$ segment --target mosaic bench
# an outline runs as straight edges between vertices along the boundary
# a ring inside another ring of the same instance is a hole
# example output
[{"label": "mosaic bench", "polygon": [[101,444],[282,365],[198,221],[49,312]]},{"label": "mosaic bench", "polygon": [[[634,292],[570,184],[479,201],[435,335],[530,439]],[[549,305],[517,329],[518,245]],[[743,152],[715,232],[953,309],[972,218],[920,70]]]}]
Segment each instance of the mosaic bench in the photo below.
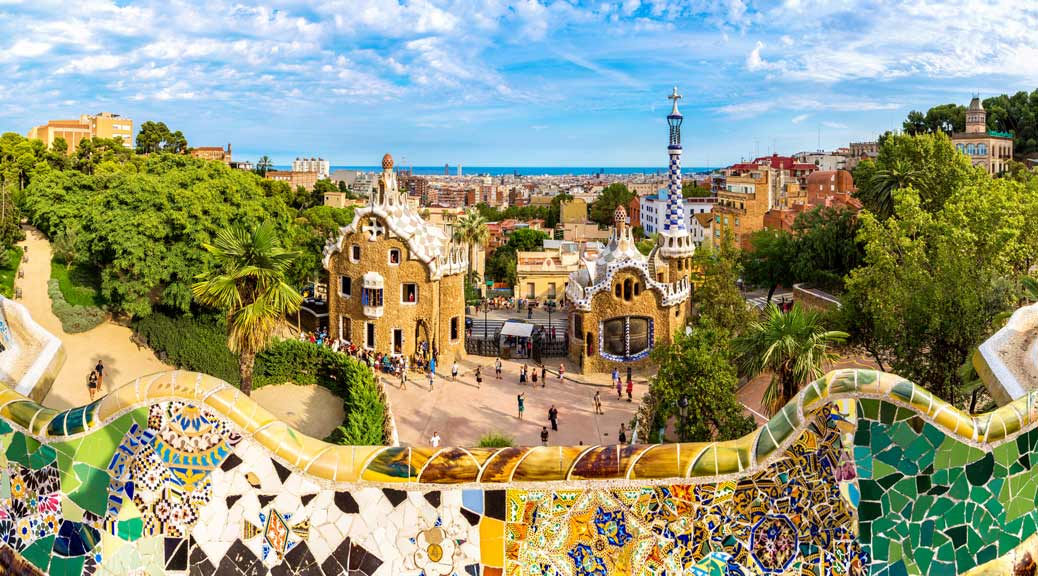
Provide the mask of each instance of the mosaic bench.
[{"label": "mosaic bench", "polygon": [[1035,393],[989,414],[971,418],[894,374],[840,369],[809,385],[766,425],[746,437],[731,442],[622,446],[532,447],[494,449],[334,446],[300,434],[221,380],[192,372],[167,372],[141,378],[86,406],[61,412],[45,408],[4,386],[0,390],[0,568],[30,573],[127,575],[160,574],[432,575],[793,574],[948,574],[1034,567],[1036,475],[1038,406]]}]

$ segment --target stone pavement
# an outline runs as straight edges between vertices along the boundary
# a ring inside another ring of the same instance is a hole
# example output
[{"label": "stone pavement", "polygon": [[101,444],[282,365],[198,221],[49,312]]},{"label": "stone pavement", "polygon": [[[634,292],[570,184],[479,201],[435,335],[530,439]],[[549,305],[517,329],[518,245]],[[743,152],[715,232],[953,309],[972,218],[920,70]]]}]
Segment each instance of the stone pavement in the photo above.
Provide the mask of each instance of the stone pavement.
[{"label": "stone pavement", "polygon": [[[546,385],[518,384],[519,369],[524,363],[533,369],[532,360],[503,360],[503,379],[494,379],[494,358],[470,356],[459,364],[460,374],[457,382],[451,382],[449,360],[437,364],[437,376],[431,391],[427,376],[419,376],[414,372],[405,389],[401,390],[399,378],[384,376],[384,384],[392,406],[402,445],[427,445],[434,431],[439,432],[443,445],[474,446],[486,432],[497,432],[511,435],[517,445],[539,445],[541,426],[550,426],[546,415],[553,402],[559,412],[559,432],[550,432],[549,445],[576,445],[581,442],[586,445],[615,443],[620,423],[627,425],[637,409],[641,396],[647,388],[645,377],[635,378],[634,401],[618,400],[607,373],[587,378],[573,376],[569,371],[561,383],[558,377],[558,359],[552,359]],[[604,415],[595,415],[593,405],[594,391],[601,391]],[[517,398],[518,393],[525,393],[524,420],[517,419]],[[482,366],[483,384],[477,390],[474,375],[476,365]]]}]

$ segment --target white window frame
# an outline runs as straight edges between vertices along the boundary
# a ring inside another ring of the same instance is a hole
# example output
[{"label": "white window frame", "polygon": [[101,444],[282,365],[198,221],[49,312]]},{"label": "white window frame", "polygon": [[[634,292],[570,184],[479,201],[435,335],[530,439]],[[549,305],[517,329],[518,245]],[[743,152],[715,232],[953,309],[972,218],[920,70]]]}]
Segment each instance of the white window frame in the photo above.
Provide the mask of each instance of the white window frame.
[{"label": "white window frame", "polygon": [[354,251],[360,252],[361,248],[359,244],[351,244],[350,248],[349,257],[349,261],[356,263],[360,261],[360,256],[354,257]]},{"label": "white window frame", "polygon": [[[401,283],[400,301],[402,305],[416,305],[418,302],[420,297],[418,284],[413,282],[408,282],[406,283]],[[415,290],[415,298],[413,302],[410,302],[405,299],[405,288],[409,285],[414,286]]]},{"label": "white window frame", "polygon": [[[387,263],[391,266],[399,266],[402,260],[402,253],[400,249],[392,248],[387,251]],[[397,262],[394,263],[392,260],[392,256],[393,252],[397,252]]]}]

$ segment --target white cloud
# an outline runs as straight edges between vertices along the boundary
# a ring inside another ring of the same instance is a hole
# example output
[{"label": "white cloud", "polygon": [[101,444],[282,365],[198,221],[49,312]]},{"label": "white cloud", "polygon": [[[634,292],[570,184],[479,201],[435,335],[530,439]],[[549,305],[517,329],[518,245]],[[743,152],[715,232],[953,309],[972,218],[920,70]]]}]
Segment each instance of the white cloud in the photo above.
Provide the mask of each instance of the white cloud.
[{"label": "white cloud", "polygon": [[801,114],[792,118],[791,120],[793,124],[799,124],[808,119],[811,116],[808,114]]},{"label": "white cloud", "polygon": [[53,46],[51,43],[30,40],[20,39],[15,41],[12,45],[0,51],[0,61],[11,61],[26,58],[32,58],[44,55],[51,50]]},{"label": "white cloud", "polygon": [[110,54],[99,54],[73,59],[63,66],[56,70],[56,74],[67,74],[71,73],[86,74],[102,71],[112,70],[121,66],[127,62],[128,58],[123,56],[118,56]]},{"label": "white cloud", "polygon": [[848,127],[847,125],[842,123],[830,121],[824,121],[820,124],[828,128],[837,129],[847,129]]}]

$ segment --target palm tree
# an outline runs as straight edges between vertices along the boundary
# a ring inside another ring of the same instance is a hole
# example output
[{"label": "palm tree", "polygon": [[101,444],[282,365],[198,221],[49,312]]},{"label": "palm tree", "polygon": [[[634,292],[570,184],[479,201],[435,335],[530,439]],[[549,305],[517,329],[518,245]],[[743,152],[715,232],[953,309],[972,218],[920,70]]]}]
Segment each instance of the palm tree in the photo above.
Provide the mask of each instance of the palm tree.
[{"label": "palm tree", "polygon": [[896,158],[890,167],[876,171],[866,184],[862,191],[861,198],[866,207],[872,211],[878,218],[887,219],[893,212],[894,208],[893,191],[918,185],[921,180],[922,172],[914,168],[911,163],[902,158]]},{"label": "palm tree", "polygon": [[467,278],[472,276],[472,267],[475,261],[476,247],[481,244],[485,243],[489,237],[489,232],[486,219],[475,209],[468,209],[456,222],[454,226],[454,236],[455,240],[469,245],[470,253]]},{"label": "palm tree", "polygon": [[263,155],[257,162],[256,166],[256,170],[261,176],[265,176],[273,167],[273,163],[269,156]]},{"label": "palm tree", "polygon": [[279,323],[285,316],[299,309],[302,298],[298,292],[285,281],[285,274],[296,254],[280,247],[272,226],[268,222],[250,231],[241,227],[224,228],[218,233],[214,245],[203,244],[206,250],[214,256],[222,269],[217,273],[203,274],[196,277],[199,281],[192,286],[192,293],[199,303],[226,311],[227,317],[229,348],[239,355],[240,389],[247,395],[251,394],[253,365],[257,354],[266,346]]},{"label": "palm tree", "polygon": [[839,356],[829,348],[831,344],[845,341],[849,334],[842,332],[825,330],[817,313],[803,309],[796,303],[789,312],[784,313],[774,304],[770,304],[765,310],[763,319],[750,323],[743,335],[732,341],[736,364],[743,375],[752,378],[766,371],[771,372],[772,379],[763,396],[763,404],[770,414],[774,414],[796,395],[801,387],[822,375],[824,366]]}]

